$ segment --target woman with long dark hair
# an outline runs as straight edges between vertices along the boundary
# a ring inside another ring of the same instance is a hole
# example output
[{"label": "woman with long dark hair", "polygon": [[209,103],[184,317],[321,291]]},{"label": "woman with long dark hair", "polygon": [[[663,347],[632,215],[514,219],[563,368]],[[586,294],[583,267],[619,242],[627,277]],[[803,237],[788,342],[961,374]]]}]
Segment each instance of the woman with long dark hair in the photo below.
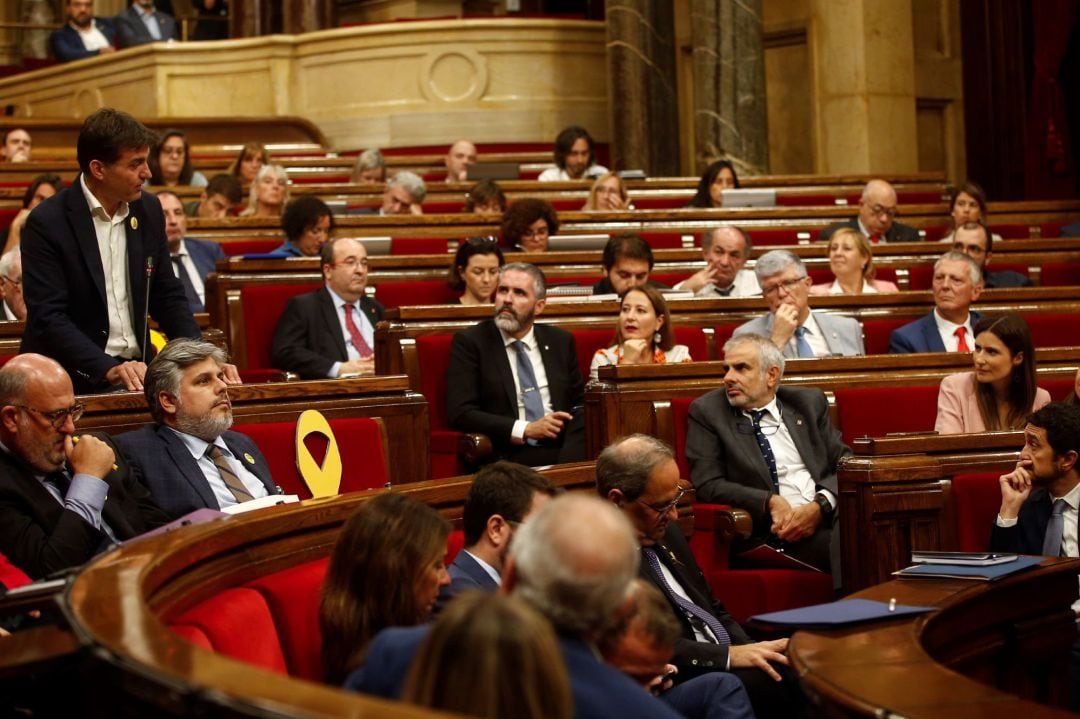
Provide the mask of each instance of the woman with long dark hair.
[{"label": "woman with long dark hair", "polygon": [[733,164],[726,160],[718,160],[708,166],[699,181],[696,193],[686,207],[691,208],[716,208],[721,207],[722,195],[723,190],[740,188],[740,184]]}]

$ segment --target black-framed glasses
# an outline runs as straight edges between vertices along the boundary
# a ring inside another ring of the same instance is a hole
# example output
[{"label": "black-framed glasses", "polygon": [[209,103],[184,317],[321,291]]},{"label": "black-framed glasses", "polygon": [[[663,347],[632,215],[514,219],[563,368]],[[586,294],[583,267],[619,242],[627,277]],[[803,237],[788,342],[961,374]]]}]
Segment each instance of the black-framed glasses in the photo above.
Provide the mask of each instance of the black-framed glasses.
[{"label": "black-framed glasses", "polygon": [[46,419],[54,429],[60,430],[70,415],[73,423],[79,421],[85,410],[85,403],[77,402],[70,407],[46,412],[35,408],[24,405],[13,405],[19,408],[35,413]]},{"label": "black-framed glasses", "polygon": [[[737,421],[735,425],[736,431],[741,434],[750,435],[755,435],[756,431],[752,422],[748,419],[743,418]],[[762,435],[767,437],[776,434],[779,430],[780,424],[760,424],[760,428]]]},{"label": "black-framed glasses", "polygon": [[873,216],[884,216],[890,219],[897,217],[897,208],[893,207],[891,208],[880,205],[874,205],[870,207],[870,211]]},{"label": "black-framed glasses", "polygon": [[660,507],[649,504],[640,499],[634,500],[658,514],[658,518],[662,517],[676,507],[686,492],[685,488],[680,485],[678,487],[676,496],[671,502],[667,503]]},{"label": "black-framed glasses", "polygon": [[769,296],[778,292],[782,289],[785,293],[789,293],[798,285],[805,282],[806,276],[787,280],[772,285],[762,290],[763,296]]}]

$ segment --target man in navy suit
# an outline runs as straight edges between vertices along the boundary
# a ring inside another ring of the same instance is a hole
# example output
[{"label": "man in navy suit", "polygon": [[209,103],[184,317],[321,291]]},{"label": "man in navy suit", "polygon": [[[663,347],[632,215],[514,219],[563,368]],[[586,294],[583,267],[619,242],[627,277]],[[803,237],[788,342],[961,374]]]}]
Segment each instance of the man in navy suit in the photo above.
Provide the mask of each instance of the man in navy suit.
[{"label": "man in navy suit", "polygon": [[337,378],[345,374],[374,374],[374,326],[385,315],[382,305],[366,295],[368,260],[366,249],[361,241],[351,238],[334,238],[324,243],[320,249],[321,265],[325,284],[323,288],[290,299],[278,322],[272,343],[271,354],[274,367],[299,374],[304,379]]},{"label": "man in navy suit", "polygon": [[169,342],[151,362],[145,377],[145,395],[154,424],[117,436],[117,443],[158,504],[174,519],[201,508],[220,509],[269,494],[280,494],[281,490],[273,483],[266,461],[253,441],[240,433],[229,431],[233,418],[224,373],[227,358],[223,350],[210,343],[199,340],[180,339]]},{"label": "man in navy suit", "polygon": [[[56,359],[71,375],[77,394],[115,389],[141,390],[146,367],[143,361],[147,311],[170,339],[200,336],[181,285],[172,272],[159,200],[141,190],[151,174],[146,160],[156,135],[128,114],[105,107],[86,118],[76,144],[81,174],[74,184],[38,205],[28,216],[22,236],[24,295],[29,313],[20,352],[36,352]],[[239,382],[239,375],[231,365],[225,369],[230,381]]]},{"label": "man in navy suit", "polygon": [[978,312],[971,311],[969,306],[980,297],[983,281],[982,272],[977,262],[963,252],[949,251],[937,260],[934,266],[933,289],[935,308],[930,314],[894,330],[890,337],[889,352],[894,353],[970,351],[974,349],[973,325],[977,323],[981,316]]},{"label": "man in navy suit", "polygon": [[583,412],[584,385],[572,335],[563,329],[534,323],[545,307],[546,283],[542,270],[528,263],[509,263],[501,269],[496,292],[494,318],[457,333],[453,339],[447,372],[448,386],[447,409],[450,426],[460,431],[481,433],[490,437],[497,457],[532,466],[585,460]]},{"label": "man in navy suit", "polygon": [[[594,640],[613,618],[625,614],[633,606],[628,600],[629,589],[638,568],[637,544],[628,521],[609,505],[595,498],[576,493],[563,495],[546,503],[519,528],[507,559],[501,590],[515,594],[550,620],[557,634],[570,683],[576,719],[636,719],[655,718],[674,719],[681,716],[625,675],[600,661]],[[368,650],[365,664],[346,680],[345,688],[387,698],[399,697],[411,663],[430,627],[389,628],[377,634]]]},{"label": "man in navy suit", "polygon": [[50,45],[55,56],[62,62],[66,62],[113,52],[116,33],[110,20],[93,16],[93,0],[66,0],[65,10],[68,22],[50,35]]},{"label": "man in navy suit", "polygon": [[[1031,415],[1025,428],[1025,443],[1015,470],[999,477],[1002,501],[990,538],[990,551],[1042,555],[1080,557],[1077,531],[1080,502],[1080,406],[1063,403],[1050,403]],[[1076,712],[1080,707],[1080,631],[1071,651],[1071,708]]]},{"label": "man in navy suit", "polygon": [[451,580],[449,585],[442,587],[436,605],[436,611],[441,611],[447,602],[462,591],[471,590],[494,591],[500,584],[508,549],[516,527],[557,493],[556,489],[547,478],[528,467],[505,461],[500,461],[484,467],[476,474],[466,496],[463,511],[464,546],[447,569]]},{"label": "man in navy suit", "polygon": [[157,198],[161,204],[165,220],[165,230],[174,272],[183,286],[191,312],[205,312],[205,281],[208,275],[216,270],[216,262],[226,258],[221,246],[215,242],[199,240],[185,237],[187,226],[187,217],[182,203],[178,196],[169,191],[157,192]]},{"label": "man in navy suit", "polygon": [[117,36],[120,48],[126,48],[154,42],[179,39],[176,23],[173,17],[156,9],[153,0],[135,0],[126,10],[115,17]]}]

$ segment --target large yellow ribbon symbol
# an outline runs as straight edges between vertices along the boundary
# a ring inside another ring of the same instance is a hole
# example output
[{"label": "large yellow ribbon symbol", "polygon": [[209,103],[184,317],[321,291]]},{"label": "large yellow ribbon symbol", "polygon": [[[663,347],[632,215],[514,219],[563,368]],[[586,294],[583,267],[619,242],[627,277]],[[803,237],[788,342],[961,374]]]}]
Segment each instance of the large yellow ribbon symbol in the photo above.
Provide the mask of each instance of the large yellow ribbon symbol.
[{"label": "large yellow ribbon symbol", "polygon": [[[339,493],[342,474],[342,460],[335,436],[326,418],[318,410],[306,410],[298,418],[296,428],[296,447],[297,467],[302,479],[314,497],[334,496]],[[307,447],[304,439],[313,434],[321,434],[329,441],[322,465],[317,464]]]}]

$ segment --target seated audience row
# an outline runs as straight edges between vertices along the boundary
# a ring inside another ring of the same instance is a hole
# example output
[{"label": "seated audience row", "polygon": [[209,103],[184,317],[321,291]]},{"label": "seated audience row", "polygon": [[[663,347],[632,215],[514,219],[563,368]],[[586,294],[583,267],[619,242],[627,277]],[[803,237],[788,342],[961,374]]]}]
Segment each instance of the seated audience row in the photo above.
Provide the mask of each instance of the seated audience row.
[{"label": "seated audience row", "polygon": [[128,8],[111,19],[94,17],[93,0],[66,0],[65,5],[66,23],[50,35],[50,46],[57,59],[64,62],[86,58],[114,51],[117,46],[121,49],[159,41],[179,40],[178,28],[172,16],[156,9],[153,0],[134,0]]}]

